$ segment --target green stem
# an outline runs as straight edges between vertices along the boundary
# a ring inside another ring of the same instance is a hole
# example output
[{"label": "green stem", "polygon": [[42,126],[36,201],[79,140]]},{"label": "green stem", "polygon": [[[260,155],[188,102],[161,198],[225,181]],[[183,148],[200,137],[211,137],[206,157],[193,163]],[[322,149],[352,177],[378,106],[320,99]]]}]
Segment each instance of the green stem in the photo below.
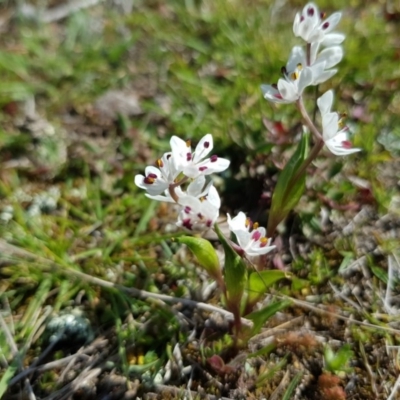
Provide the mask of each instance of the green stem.
[{"label": "green stem", "polygon": [[[295,174],[290,180],[287,186],[292,187],[301,177],[305,172],[308,167],[316,158],[323,147],[324,143],[323,137],[309,116],[306,109],[305,109],[302,97],[297,100],[296,105],[302,117],[304,125],[306,125],[315,138],[315,142],[314,146],[308,156],[303,162]],[[280,218],[277,219],[270,216],[268,224],[267,230],[269,237],[274,237],[275,231],[281,220]]]},{"label": "green stem", "polygon": [[300,177],[306,170],[311,163],[317,156],[323,147],[324,143],[323,138],[321,134],[309,116],[306,109],[305,110],[304,103],[302,97],[295,103],[303,119],[304,124],[307,126],[316,139],[316,141],[313,148],[306,159],[299,168],[294,177],[290,180],[289,185],[293,185]]},{"label": "green stem", "polygon": [[291,180],[289,184],[289,185],[293,185],[300,177],[311,163],[317,156],[323,147],[324,143],[322,139],[318,139],[308,156],[306,160],[302,163],[295,175]]}]

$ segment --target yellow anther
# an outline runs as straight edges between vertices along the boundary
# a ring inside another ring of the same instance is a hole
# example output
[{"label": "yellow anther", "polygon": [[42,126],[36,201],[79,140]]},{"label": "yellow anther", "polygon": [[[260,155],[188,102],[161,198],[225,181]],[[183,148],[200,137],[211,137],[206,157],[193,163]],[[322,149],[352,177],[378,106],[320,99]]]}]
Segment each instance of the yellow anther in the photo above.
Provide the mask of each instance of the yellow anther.
[{"label": "yellow anther", "polygon": [[256,221],[253,225],[253,229],[257,229],[259,227],[259,223],[257,222]]},{"label": "yellow anther", "polygon": [[186,145],[188,148],[191,147],[191,140],[187,140],[186,143]]},{"label": "yellow anther", "polygon": [[159,158],[156,162],[156,165],[160,168],[162,168],[164,165],[163,161],[160,159]]}]

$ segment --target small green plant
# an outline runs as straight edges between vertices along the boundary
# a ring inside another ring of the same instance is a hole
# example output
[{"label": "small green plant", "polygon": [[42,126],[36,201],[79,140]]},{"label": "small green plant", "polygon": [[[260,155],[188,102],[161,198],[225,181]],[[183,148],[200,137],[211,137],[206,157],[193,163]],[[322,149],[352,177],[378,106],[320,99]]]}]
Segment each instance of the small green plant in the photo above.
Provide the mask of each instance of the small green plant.
[{"label": "small green plant", "polygon": [[337,352],[333,351],[332,348],[327,345],[324,349],[324,366],[327,371],[337,374],[343,372],[347,373],[352,370],[349,365],[350,361],[354,358],[354,354],[350,346],[346,344],[340,348]]},{"label": "small green plant", "polygon": [[[213,148],[213,138],[211,134],[204,135],[193,152],[190,140],[186,141],[174,135],[170,141],[171,150],[158,159],[154,166],[147,166],[144,175],[135,175],[135,184],[146,191],[146,196],[154,200],[175,203],[179,206],[178,227],[194,233],[214,229],[223,247],[225,255],[224,269],[220,265],[217,256],[211,244],[206,239],[185,237],[179,239],[182,244],[186,244],[196,256],[200,264],[219,285],[223,302],[234,318],[233,331],[236,346],[244,343],[259,331],[266,320],[279,310],[288,305],[288,301],[278,301],[256,311],[254,307],[272,284],[290,276],[282,271],[265,270],[265,256],[276,248],[271,242],[277,228],[299,201],[305,190],[307,168],[316,158],[325,145],[333,155],[342,156],[360,151],[357,147],[353,149],[348,137],[348,128],[344,126],[343,117],[332,110],[334,96],[332,90],[325,92],[316,102],[321,115],[322,130],[313,122],[305,107],[303,93],[306,88],[325,82],[338,71],[332,68],[341,61],[344,53],[340,44],[346,36],[333,32],[341,17],[341,13],[335,13],[325,20],[314,3],[309,3],[296,15],[293,27],[294,34],[305,42],[305,47],[294,46],[286,66],[282,68],[283,76],[276,85],[261,85],[264,98],[273,103],[284,104],[295,104],[300,114],[304,130],[295,151],[280,173],[272,198],[271,206],[268,212],[268,230],[251,221],[242,211],[233,218],[227,213],[227,220],[233,239],[225,237],[216,223],[221,205],[220,197],[210,178],[212,174],[222,172],[229,168],[230,161],[215,154],[208,156]],[[243,327],[242,316],[253,321],[253,328]],[[311,136],[314,143],[310,151]]]}]

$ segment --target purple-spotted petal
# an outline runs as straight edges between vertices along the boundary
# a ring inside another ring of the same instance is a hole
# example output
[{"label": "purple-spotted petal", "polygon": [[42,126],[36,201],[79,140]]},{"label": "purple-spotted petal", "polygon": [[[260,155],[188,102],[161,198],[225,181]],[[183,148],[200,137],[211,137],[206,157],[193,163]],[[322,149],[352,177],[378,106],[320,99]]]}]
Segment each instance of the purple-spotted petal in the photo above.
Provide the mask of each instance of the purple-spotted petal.
[{"label": "purple-spotted petal", "polygon": [[194,154],[193,161],[194,163],[198,163],[199,161],[203,159],[210,153],[213,148],[213,138],[211,134],[206,134],[200,141],[196,147]]}]

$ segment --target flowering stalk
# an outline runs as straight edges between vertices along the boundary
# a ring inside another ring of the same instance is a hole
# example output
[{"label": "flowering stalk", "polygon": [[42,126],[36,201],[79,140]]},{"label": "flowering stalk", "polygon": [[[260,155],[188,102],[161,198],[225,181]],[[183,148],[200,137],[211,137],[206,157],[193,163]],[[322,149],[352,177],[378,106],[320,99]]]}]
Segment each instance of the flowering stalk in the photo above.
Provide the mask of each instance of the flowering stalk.
[{"label": "flowering stalk", "polygon": [[[210,133],[204,136],[192,152],[191,143],[172,135],[170,142],[171,150],[156,161],[155,165],[146,167],[145,175],[135,175],[135,184],[146,191],[146,197],[175,204],[178,212],[177,226],[193,233],[214,229],[224,249],[225,255],[224,268],[221,267],[219,259],[210,242],[202,238],[185,236],[179,239],[180,243],[187,245],[205,271],[218,283],[227,307],[234,315],[235,344],[240,333],[242,313],[257,321],[256,326],[260,329],[264,318],[268,318],[270,311],[265,308],[253,313],[251,311],[263,293],[262,289],[285,277],[282,271],[257,271],[252,274],[248,271],[249,261],[256,260],[275,249],[271,243],[277,227],[297,204],[304,192],[307,169],[320,153],[324,146],[334,155],[344,156],[361,150],[352,146],[348,136],[348,128],[344,125],[343,116],[332,110],[334,94],[331,89],[316,100],[320,116],[320,130],[310,117],[305,107],[303,97],[307,88],[325,82],[338,72],[336,67],[343,57],[342,43],[345,35],[333,31],[341,19],[341,13],[337,12],[326,18],[311,1],[294,17],[293,34],[305,42],[304,46],[294,46],[285,65],[281,70],[282,76],[276,84],[261,85],[261,89],[266,100],[278,104],[294,104],[300,113],[305,131],[296,149],[280,174],[273,194],[269,214],[267,230],[252,222],[242,211],[233,217],[227,214],[227,219],[232,238],[228,239],[224,236],[216,223],[221,205],[221,200],[211,178],[212,174],[222,172],[229,167],[230,161],[215,155],[208,156],[213,148],[213,139]],[[310,132],[314,143],[309,152]],[[285,304],[274,304],[274,310],[280,309]]]},{"label": "flowering stalk", "polygon": [[[344,155],[353,153],[361,150],[352,147],[347,135],[348,129],[343,126],[342,118],[336,113],[331,111],[333,100],[333,91],[328,91],[316,101],[321,114],[322,122],[322,134],[318,129],[309,116],[303,102],[303,93],[307,86],[314,86],[324,82],[336,73],[337,69],[330,69],[341,61],[343,54],[340,44],[344,39],[344,35],[332,32],[340,20],[342,13],[335,13],[325,20],[325,14],[319,14],[317,6],[313,3],[308,3],[303,9],[301,13],[297,13],[293,25],[293,31],[296,37],[300,37],[306,42],[305,51],[297,45],[292,49],[288,62],[284,68],[284,79],[280,79],[276,85],[262,85],[261,89],[266,99],[275,103],[294,103],[299,111],[306,129],[311,132],[315,140],[314,146],[308,155],[300,152],[296,152],[280,175],[272,200],[268,224],[268,233],[273,235],[278,225],[298,202],[304,190],[305,174],[308,167],[317,157],[324,145],[335,155]],[[326,48],[320,51],[321,46]]]}]

